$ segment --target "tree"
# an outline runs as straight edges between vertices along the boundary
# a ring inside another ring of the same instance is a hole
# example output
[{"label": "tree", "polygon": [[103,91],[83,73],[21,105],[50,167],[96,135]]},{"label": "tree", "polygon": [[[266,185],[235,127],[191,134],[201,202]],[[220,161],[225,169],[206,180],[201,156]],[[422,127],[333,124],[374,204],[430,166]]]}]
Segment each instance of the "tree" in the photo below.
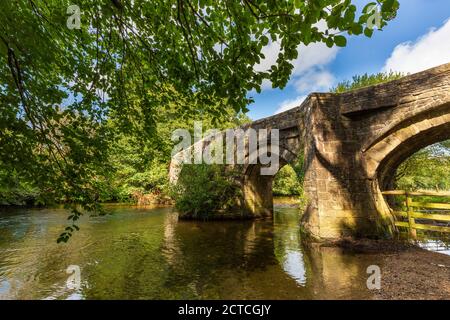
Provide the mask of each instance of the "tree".
[{"label": "tree", "polygon": [[[399,5],[398,0],[379,0],[368,4],[359,15],[351,0],[284,1],[272,0],[215,1],[211,0],[167,0],[163,1],[125,0],[96,1],[92,0],[1,1],[0,13],[0,160],[7,172],[17,171],[18,175],[32,181],[49,196],[65,199],[67,203],[76,203],[86,210],[98,210],[98,185],[109,171],[107,157],[115,135],[107,124],[112,118],[117,124],[116,129],[151,141],[155,134],[156,116],[161,106],[170,103],[181,105],[179,118],[188,113],[208,113],[220,119],[227,105],[244,112],[252,100],[246,94],[251,90],[260,91],[262,80],[269,79],[275,87],[285,87],[293,68],[291,61],[298,56],[297,46],[318,42],[340,46],[346,46],[346,34],[371,36],[374,30],[366,23],[374,17],[373,5],[380,5],[379,28],[383,26],[396,15]],[[272,41],[279,41],[281,49],[276,64],[266,71],[256,71],[255,67],[264,57],[261,50]],[[80,29],[67,27],[67,8],[75,3],[81,10]],[[72,221],[78,219],[81,211],[73,207]],[[71,234],[71,226],[61,239],[65,242]],[[327,26],[322,29],[316,24],[322,20]]]},{"label": "tree", "polygon": [[[151,139],[143,139],[138,136],[131,136],[117,133],[117,142],[112,145],[109,158],[114,173],[107,182],[105,188],[105,199],[127,201],[134,196],[149,196],[159,195],[166,196],[168,189],[168,169],[174,142],[171,139],[172,132],[176,129],[184,128],[193,132],[194,123],[198,115],[189,113],[181,118],[176,116],[180,114],[179,105],[167,104],[160,107],[157,117],[155,132]],[[219,120],[214,118],[208,113],[201,115],[203,130],[216,128],[222,130],[239,126],[249,122],[249,118],[241,113],[237,113],[229,106],[222,111],[222,116]]]},{"label": "tree", "polygon": [[403,190],[416,190],[420,189],[431,190],[450,190],[450,140],[448,140],[443,142],[431,145],[417,152],[402,163],[397,170],[394,179],[394,184],[396,188]]},{"label": "tree", "polygon": [[391,72],[385,72],[369,75],[367,73],[363,75],[359,75],[353,76],[352,81],[344,81],[340,82],[337,86],[331,89],[331,92],[337,93],[341,93],[362,88],[369,86],[383,83],[399,79],[405,76],[403,73],[390,71]]},{"label": "tree", "polygon": [[276,175],[273,182],[273,194],[277,196],[297,196],[303,193],[301,182],[294,169],[289,165],[285,165],[287,166],[282,167]]}]

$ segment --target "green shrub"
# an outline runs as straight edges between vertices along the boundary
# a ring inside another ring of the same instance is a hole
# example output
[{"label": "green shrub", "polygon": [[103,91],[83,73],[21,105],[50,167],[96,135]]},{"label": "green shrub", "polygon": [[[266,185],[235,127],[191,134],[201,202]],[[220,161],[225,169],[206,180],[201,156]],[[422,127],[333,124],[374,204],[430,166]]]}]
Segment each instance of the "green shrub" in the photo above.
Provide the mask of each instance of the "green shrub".
[{"label": "green shrub", "polygon": [[230,171],[223,166],[217,165],[198,164],[196,165],[184,165],[176,185],[172,187],[171,195],[175,202],[175,206],[182,218],[207,219],[222,214],[228,213],[237,209],[237,205],[241,195],[241,191],[234,179],[234,172]]},{"label": "green shrub", "polygon": [[287,196],[300,195],[302,192],[302,188],[301,183],[297,174],[293,167],[289,165],[285,165],[287,166],[282,167],[276,175],[273,182],[273,194],[276,196]]}]

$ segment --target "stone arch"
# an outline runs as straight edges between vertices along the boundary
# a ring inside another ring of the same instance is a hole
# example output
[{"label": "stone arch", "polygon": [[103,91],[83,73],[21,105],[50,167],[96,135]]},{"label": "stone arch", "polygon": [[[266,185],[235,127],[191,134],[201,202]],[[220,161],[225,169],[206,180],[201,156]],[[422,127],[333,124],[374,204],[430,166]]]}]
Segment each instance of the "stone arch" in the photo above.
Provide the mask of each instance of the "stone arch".
[{"label": "stone arch", "polygon": [[300,153],[300,148],[298,144],[294,144],[294,148],[290,149],[285,145],[280,145],[278,157],[279,159],[279,167],[277,171],[274,175],[260,175],[261,164],[248,164],[244,167],[242,185],[243,196],[246,210],[255,217],[272,217],[273,211],[273,200],[272,185],[275,175],[286,165],[294,163],[297,160]]},{"label": "stone arch", "polygon": [[[260,175],[261,164],[254,164],[252,165],[248,165],[244,172],[242,184],[242,191],[246,210],[252,215],[258,217],[271,217],[273,210],[273,204],[272,183],[275,175]],[[288,163],[284,160],[280,159],[278,172],[282,167]]]},{"label": "stone arch", "polygon": [[380,192],[393,188],[393,180],[397,169],[405,160],[418,151],[425,147],[445,140],[450,139],[450,101],[415,115],[387,128],[383,134],[375,141],[368,144],[368,148],[364,152],[364,157],[367,175],[372,181],[372,193],[378,212],[386,217],[391,210]]}]

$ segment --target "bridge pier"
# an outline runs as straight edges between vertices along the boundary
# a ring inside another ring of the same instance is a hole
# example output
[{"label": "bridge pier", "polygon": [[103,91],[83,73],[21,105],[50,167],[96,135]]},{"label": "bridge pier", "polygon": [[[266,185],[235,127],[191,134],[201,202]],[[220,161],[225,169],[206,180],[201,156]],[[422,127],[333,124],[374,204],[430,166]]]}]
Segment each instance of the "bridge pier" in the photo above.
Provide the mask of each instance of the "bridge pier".
[{"label": "bridge pier", "polygon": [[345,237],[390,237],[393,232],[389,209],[383,205],[384,201],[377,184],[377,177],[368,175],[366,168],[364,155],[361,150],[367,136],[368,128],[360,128],[360,119],[356,120],[342,114],[342,100],[340,96],[329,94],[321,94],[312,97],[308,103],[310,112],[305,138],[305,169],[304,190],[308,200],[308,204],[302,219],[303,228],[315,238],[324,239],[335,239]]},{"label": "bridge pier", "polygon": [[[308,202],[301,221],[303,228],[313,237],[319,239],[336,239],[346,237],[386,238],[391,236],[394,231],[392,227],[391,215],[388,207],[384,205],[384,200],[375,181],[366,176],[353,156],[344,154],[347,163],[335,164],[330,158],[334,157],[331,151],[324,154],[319,148],[315,153],[305,173],[304,189]],[[335,154],[341,153],[337,149]]]},{"label": "bridge pier", "polygon": [[272,217],[273,213],[273,199],[272,186],[273,176],[259,176],[259,166],[253,166],[249,168],[250,171],[244,176],[244,180],[242,185],[245,210],[249,213],[257,218],[263,218]]}]

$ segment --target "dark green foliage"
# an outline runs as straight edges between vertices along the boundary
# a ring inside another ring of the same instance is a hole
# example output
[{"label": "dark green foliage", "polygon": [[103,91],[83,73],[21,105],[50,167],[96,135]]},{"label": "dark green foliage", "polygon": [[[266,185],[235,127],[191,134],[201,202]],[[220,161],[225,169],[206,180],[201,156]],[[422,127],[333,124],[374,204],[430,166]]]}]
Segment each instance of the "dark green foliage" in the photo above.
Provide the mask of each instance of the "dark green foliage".
[{"label": "dark green foliage", "polygon": [[34,186],[31,182],[24,178],[19,176],[13,169],[9,172],[4,169],[0,167],[0,205],[37,205],[43,203],[39,203],[40,190]]},{"label": "dark green foliage", "polygon": [[300,154],[296,162],[291,165],[287,165],[281,168],[274,178],[273,183],[273,196],[295,196],[299,201],[301,207],[307,204],[307,199],[303,189],[304,171],[303,172],[304,155]]},{"label": "dark green foliage", "polygon": [[[169,104],[160,108],[160,113],[155,117],[158,119],[155,130],[155,135],[148,140],[137,136],[127,136],[119,134],[116,141],[111,147],[109,158],[114,174],[110,175],[105,187],[107,191],[105,200],[112,201],[135,201],[133,194],[156,194],[167,193],[168,187],[168,170],[171,157],[171,153],[174,143],[171,139],[171,134],[175,129],[182,128],[192,131],[198,114],[187,114],[181,120],[175,116],[179,111],[180,106]],[[250,121],[248,117],[240,113],[236,113],[230,106],[223,110],[221,119],[215,119],[208,113],[202,116],[203,131],[213,128],[223,129],[236,127]]]},{"label": "dark green foliage", "polygon": [[225,214],[235,209],[241,195],[240,187],[236,184],[233,171],[228,171],[224,165],[193,164],[191,165],[184,165],[176,186],[174,186],[171,194],[175,201],[176,209],[180,212],[180,216],[185,218],[206,219],[225,213]]}]

